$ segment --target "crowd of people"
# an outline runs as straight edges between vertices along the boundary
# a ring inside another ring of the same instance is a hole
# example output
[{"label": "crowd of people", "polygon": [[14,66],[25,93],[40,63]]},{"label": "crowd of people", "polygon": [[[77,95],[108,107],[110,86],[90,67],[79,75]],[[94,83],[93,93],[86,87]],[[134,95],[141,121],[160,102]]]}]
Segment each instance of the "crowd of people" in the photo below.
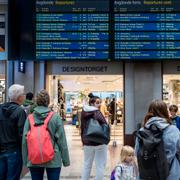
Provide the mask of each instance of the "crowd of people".
[{"label": "crowd of people", "polygon": [[[46,90],[42,90],[36,94],[35,101],[32,92],[27,93],[25,100],[24,86],[16,84],[9,87],[8,92],[9,102],[0,105],[0,180],[19,180],[23,165],[29,168],[32,180],[42,180],[44,172],[46,169],[48,180],[59,180],[62,164],[66,167],[70,165],[70,158],[62,119],[59,114],[54,112],[49,108],[50,96]],[[150,104],[147,112],[142,122],[142,126],[138,132],[136,137],[135,148],[126,145],[121,148],[119,163],[114,168],[110,176],[111,180],[136,180],[141,179],[164,180],[179,180],[180,178],[180,125],[180,117],[177,115],[178,109],[176,105],[167,106],[162,100],[153,100]],[[93,161],[95,161],[96,171],[96,180],[103,180],[107,161],[108,144],[109,140],[103,142],[101,138],[109,138],[108,129],[106,132],[108,137],[98,137],[98,135],[87,138],[87,131],[89,131],[90,121],[93,119],[95,123],[94,130],[97,127],[109,127],[101,108],[101,99],[91,93],[89,95],[89,104],[84,106],[81,115],[81,137],[83,145],[84,158],[82,174],[81,180],[89,180]],[[115,103],[112,102],[112,108]],[[115,118],[112,118],[112,124]],[[98,132],[103,129],[97,129]]]}]

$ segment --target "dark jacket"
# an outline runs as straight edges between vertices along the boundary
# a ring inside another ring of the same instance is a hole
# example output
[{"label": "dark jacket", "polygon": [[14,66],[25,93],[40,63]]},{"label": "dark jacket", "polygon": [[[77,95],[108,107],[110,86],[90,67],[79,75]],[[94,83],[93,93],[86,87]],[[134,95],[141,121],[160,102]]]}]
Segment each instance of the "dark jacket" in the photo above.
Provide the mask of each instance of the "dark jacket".
[{"label": "dark jacket", "polygon": [[[54,145],[54,153],[55,151],[54,157],[52,160],[46,163],[39,165],[33,165],[28,159],[28,153],[26,137],[30,127],[28,119],[26,121],[24,128],[23,138],[22,145],[23,164],[28,167],[32,167],[39,166],[37,167],[56,168],[61,167],[63,162],[64,167],[65,166],[69,166],[70,164],[68,148],[66,138],[64,129],[64,125],[60,117],[57,113],[54,113],[54,114],[48,124],[48,129],[50,133],[52,142]],[[37,125],[43,124],[45,119],[50,111],[50,109],[46,107],[42,106],[37,106],[34,110],[33,114],[36,126]],[[54,142],[55,140],[55,144]]]},{"label": "dark jacket", "polygon": [[84,106],[81,114],[81,137],[83,145],[92,146],[94,146],[101,145],[101,144],[93,142],[87,141],[86,142],[83,138],[83,134],[85,130],[86,128],[87,130],[88,121],[92,118],[96,119],[100,124],[104,124],[104,123],[108,124],[107,123],[103,115],[96,107],[92,106]]},{"label": "dark jacket", "polygon": [[8,102],[1,105],[0,106],[0,151],[3,152],[11,152],[18,149],[21,149],[21,144],[23,131],[24,125],[26,118],[26,114],[22,107],[16,103],[12,102]]},{"label": "dark jacket", "polygon": [[109,106],[110,107],[109,111],[111,114],[115,114],[116,110],[116,101],[113,100],[113,102],[112,100]]}]

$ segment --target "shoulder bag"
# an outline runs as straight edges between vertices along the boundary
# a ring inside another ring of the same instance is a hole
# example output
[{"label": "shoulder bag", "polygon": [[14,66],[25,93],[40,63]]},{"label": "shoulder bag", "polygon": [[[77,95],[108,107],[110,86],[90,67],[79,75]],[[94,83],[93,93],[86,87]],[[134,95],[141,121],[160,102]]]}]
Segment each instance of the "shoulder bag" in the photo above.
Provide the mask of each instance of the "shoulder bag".
[{"label": "shoulder bag", "polygon": [[108,144],[110,140],[110,128],[108,124],[100,124],[96,119],[92,118],[89,121],[87,128],[84,132],[83,137],[84,140],[93,142],[103,144]]}]

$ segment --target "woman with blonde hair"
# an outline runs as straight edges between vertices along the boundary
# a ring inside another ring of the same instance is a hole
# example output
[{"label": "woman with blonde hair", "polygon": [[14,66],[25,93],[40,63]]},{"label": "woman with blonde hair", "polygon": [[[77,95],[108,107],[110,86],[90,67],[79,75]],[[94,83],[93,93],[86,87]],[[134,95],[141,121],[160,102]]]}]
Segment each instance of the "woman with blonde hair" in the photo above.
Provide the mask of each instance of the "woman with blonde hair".
[{"label": "woman with blonde hair", "polygon": [[[163,152],[165,155],[166,160],[169,165],[167,176],[165,171],[164,171],[160,173],[157,169],[161,169],[161,172],[165,162],[161,159],[158,161],[152,161],[153,165],[149,166],[151,167],[149,168],[156,169],[157,173],[155,171],[152,175],[152,172],[149,176],[148,172],[151,170],[147,169],[146,174],[142,168],[142,170],[141,169],[139,161],[139,167],[140,179],[148,179],[144,177],[146,177],[153,176],[157,174],[159,177],[155,179],[158,180],[179,180],[180,178],[180,164],[178,156],[180,155],[180,133],[177,127],[173,125],[171,125],[171,121],[168,112],[167,105],[161,100],[155,100],[151,102],[149,106],[148,111],[145,116],[142,127],[139,131],[144,132],[152,127],[154,128],[155,127],[163,132],[162,135],[163,148],[161,153],[157,154],[157,156],[152,156],[156,158],[161,157]],[[138,157],[142,152],[142,145],[141,140],[137,138],[136,140],[135,151]],[[157,166],[157,163],[161,163],[161,167]],[[167,177],[161,178],[162,175]],[[148,137],[144,138],[146,140],[147,138]],[[143,169],[144,167],[146,166],[142,166]],[[152,178],[150,179],[154,179],[156,178]]]},{"label": "woman with blonde hair", "polygon": [[137,161],[135,155],[134,150],[131,146],[127,146],[127,145],[122,147],[120,157],[120,161],[117,165],[115,169],[114,179],[117,180],[136,180],[138,176],[138,174]]}]

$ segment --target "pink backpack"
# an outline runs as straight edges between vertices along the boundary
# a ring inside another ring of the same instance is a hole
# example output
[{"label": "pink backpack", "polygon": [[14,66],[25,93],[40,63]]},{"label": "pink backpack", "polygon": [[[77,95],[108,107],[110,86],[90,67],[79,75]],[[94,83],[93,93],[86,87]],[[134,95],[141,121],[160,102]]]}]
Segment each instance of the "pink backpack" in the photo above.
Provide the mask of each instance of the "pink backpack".
[{"label": "pink backpack", "polygon": [[34,125],[35,123],[34,119],[33,114],[29,114],[28,118],[30,125],[30,129],[27,134],[27,138],[28,154],[28,160],[31,161],[32,164],[42,164],[52,160],[54,156],[54,149],[52,144],[50,135],[48,131],[47,125],[54,113],[54,112],[50,111],[48,115],[44,121],[44,124],[40,125]]}]

